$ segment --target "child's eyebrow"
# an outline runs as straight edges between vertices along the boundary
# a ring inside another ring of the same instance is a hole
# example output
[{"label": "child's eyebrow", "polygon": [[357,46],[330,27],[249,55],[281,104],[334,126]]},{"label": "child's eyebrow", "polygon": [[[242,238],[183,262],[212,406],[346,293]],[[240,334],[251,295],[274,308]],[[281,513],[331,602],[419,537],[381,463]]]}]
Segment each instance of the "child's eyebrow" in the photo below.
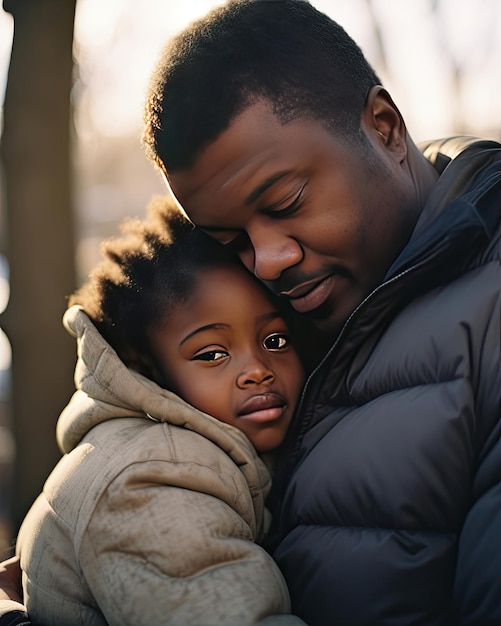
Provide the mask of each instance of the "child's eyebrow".
[{"label": "child's eyebrow", "polygon": [[282,316],[278,311],[274,310],[269,312],[268,312],[261,315],[256,318],[260,321],[272,320],[274,319],[281,318]]},{"label": "child's eyebrow", "polygon": [[228,325],[223,323],[212,323],[214,324],[209,324],[196,329],[184,337],[180,342],[180,346],[184,344],[187,340],[196,335],[200,333],[208,330],[221,329],[228,328]]},{"label": "child's eyebrow", "polygon": [[[184,337],[181,341],[179,345],[182,345],[191,338],[196,335],[205,331],[210,330],[225,329],[229,327],[229,325],[224,323],[214,323],[205,325],[194,330]],[[281,315],[278,311],[275,310],[268,312],[261,315],[256,318],[260,321],[264,321],[276,319],[281,318]]]}]

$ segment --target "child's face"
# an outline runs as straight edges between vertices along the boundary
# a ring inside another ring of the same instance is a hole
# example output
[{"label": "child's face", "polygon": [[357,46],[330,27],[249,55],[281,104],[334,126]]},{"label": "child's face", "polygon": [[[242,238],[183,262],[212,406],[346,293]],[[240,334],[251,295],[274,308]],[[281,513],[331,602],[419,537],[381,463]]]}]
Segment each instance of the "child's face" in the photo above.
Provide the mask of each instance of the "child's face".
[{"label": "child's face", "polygon": [[152,343],[160,366],[172,390],[198,409],[243,431],[259,451],[271,450],[282,442],[290,422],[304,379],[304,370],[290,342],[287,326],[261,287],[252,280],[242,268],[227,266],[200,271],[194,291],[188,300],[173,310],[162,329],[152,332]]}]

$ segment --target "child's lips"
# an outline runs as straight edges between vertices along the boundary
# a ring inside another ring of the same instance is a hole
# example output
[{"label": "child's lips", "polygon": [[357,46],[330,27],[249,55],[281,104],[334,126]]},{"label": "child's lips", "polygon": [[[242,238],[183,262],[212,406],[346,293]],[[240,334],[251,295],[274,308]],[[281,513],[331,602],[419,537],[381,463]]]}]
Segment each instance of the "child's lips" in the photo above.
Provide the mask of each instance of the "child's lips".
[{"label": "child's lips", "polygon": [[287,405],[286,401],[280,394],[273,392],[267,392],[267,393],[256,395],[249,398],[245,401],[236,417],[257,422],[264,422],[276,420],[282,415]]}]

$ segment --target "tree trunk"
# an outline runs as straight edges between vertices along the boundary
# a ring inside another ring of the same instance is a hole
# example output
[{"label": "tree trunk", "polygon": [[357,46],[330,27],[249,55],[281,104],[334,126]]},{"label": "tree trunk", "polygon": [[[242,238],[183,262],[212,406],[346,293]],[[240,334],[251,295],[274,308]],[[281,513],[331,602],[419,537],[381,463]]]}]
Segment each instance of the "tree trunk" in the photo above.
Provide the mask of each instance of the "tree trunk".
[{"label": "tree trunk", "polygon": [[12,506],[12,531],[14,535],[27,510],[40,491],[48,474],[60,456],[55,440],[55,422],[73,390],[74,342],[62,327],[61,318],[66,306],[65,297],[73,291],[75,283],[70,141],[73,30],[76,0],[4,0],[3,7],[14,16],[13,45],[4,105],[4,129],[0,148],[4,166],[7,234],[11,295],[8,307],[2,318],[2,325],[12,344],[12,420],[16,446]]}]

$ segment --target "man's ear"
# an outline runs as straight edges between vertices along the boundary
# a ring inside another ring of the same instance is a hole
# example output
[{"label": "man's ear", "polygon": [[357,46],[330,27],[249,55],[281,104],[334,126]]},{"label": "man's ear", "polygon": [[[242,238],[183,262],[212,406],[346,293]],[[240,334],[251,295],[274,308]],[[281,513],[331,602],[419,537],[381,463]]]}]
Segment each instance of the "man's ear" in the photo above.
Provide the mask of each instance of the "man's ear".
[{"label": "man's ear", "polygon": [[367,97],[365,106],[362,116],[362,128],[368,133],[379,141],[383,147],[392,152],[398,157],[400,164],[406,159],[407,150],[406,137],[407,133],[404,121],[400,112],[387,91],[381,85],[377,85],[371,88]]}]

